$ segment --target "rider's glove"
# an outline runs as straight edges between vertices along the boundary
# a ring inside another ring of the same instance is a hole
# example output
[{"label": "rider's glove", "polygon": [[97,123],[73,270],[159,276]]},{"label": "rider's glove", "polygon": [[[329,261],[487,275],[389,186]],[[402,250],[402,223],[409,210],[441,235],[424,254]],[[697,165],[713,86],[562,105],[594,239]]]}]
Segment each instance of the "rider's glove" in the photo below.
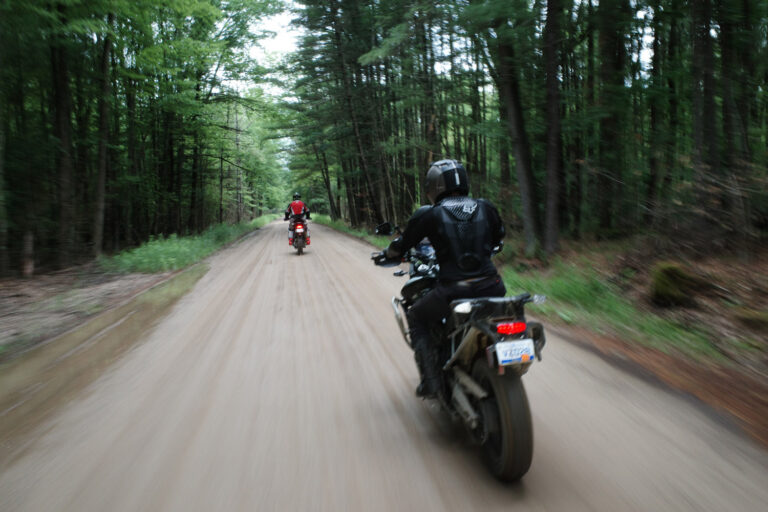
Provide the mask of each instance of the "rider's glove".
[{"label": "rider's glove", "polygon": [[377,266],[387,262],[389,260],[388,259],[384,251],[372,253],[371,258]]}]

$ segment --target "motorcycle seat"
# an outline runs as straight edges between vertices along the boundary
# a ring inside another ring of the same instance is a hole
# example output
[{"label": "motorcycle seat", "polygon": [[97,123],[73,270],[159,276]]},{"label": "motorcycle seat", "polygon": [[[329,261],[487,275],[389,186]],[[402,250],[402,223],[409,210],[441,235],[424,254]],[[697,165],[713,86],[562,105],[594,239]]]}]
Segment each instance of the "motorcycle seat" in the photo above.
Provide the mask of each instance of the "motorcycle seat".
[{"label": "motorcycle seat", "polygon": [[522,316],[523,304],[531,298],[529,293],[524,293],[510,297],[483,297],[458,299],[451,301],[449,305],[452,311],[460,304],[470,302],[472,306],[472,311],[478,312],[482,316],[492,317],[509,316]]}]

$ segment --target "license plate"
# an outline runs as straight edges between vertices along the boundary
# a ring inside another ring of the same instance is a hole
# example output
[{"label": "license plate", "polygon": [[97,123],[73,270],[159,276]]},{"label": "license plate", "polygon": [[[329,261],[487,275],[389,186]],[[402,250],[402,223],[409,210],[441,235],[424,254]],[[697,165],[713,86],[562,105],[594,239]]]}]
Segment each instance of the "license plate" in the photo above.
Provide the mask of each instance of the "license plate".
[{"label": "license plate", "polygon": [[296,229],[297,233],[302,233],[304,232],[304,228],[300,227],[299,227]]},{"label": "license plate", "polygon": [[535,356],[534,345],[532,338],[505,342],[499,342],[495,344],[495,348],[499,365],[504,366],[514,364],[532,362]]}]

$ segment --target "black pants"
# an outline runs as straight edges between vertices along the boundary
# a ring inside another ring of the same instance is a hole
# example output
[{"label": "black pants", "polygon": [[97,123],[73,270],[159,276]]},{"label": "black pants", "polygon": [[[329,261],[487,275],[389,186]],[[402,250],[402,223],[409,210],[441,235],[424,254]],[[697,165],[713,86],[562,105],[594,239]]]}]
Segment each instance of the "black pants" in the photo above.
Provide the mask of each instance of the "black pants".
[{"label": "black pants", "polygon": [[411,338],[415,350],[425,350],[429,348],[429,337],[431,327],[439,324],[441,320],[449,315],[450,311],[449,305],[451,301],[462,298],[495,297],[505,296],[506,290],[500,277],[496,275],[470,283],[442,283],[415,303],[408,311],[407,315]]}]

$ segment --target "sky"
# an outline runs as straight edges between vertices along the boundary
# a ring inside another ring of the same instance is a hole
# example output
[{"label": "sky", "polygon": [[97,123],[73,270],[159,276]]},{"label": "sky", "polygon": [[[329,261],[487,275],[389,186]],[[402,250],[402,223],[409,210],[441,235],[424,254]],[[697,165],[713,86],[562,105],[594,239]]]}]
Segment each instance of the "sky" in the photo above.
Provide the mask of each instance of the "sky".
[{"label": "sky", "polygon": [[[252,33],[258,33],[266,31],[274,32],[273,36],[260,40],[259,44],[251,45],[247,50],[249,57],[255,62],[266,67],[277,64],[288,54],[296,50],[301,29],[289,25],[293,15],[289,12],[283,12],[274,16],[266,17],[250,26]],[[244,94],[256,85],[252,81],[244,80],[228,80],[227,85]],[[262,83],[257,85],[270,95],[278,96],[286,91],[268,83]]]},{"label": "sky", "polygon": [[299,34],[298,30],[290,25],[292,14],[285,11],[277,15],[265,18],[256,25],[257,29],[269,30],[276,33],[274,37],[262,40],[261,43],[262,48],[255,46],[251,48],[250,53],[251,57],[262,60],[266,55],[268,57],[275,56],[279,58],[296,49],[297,41]]}]

